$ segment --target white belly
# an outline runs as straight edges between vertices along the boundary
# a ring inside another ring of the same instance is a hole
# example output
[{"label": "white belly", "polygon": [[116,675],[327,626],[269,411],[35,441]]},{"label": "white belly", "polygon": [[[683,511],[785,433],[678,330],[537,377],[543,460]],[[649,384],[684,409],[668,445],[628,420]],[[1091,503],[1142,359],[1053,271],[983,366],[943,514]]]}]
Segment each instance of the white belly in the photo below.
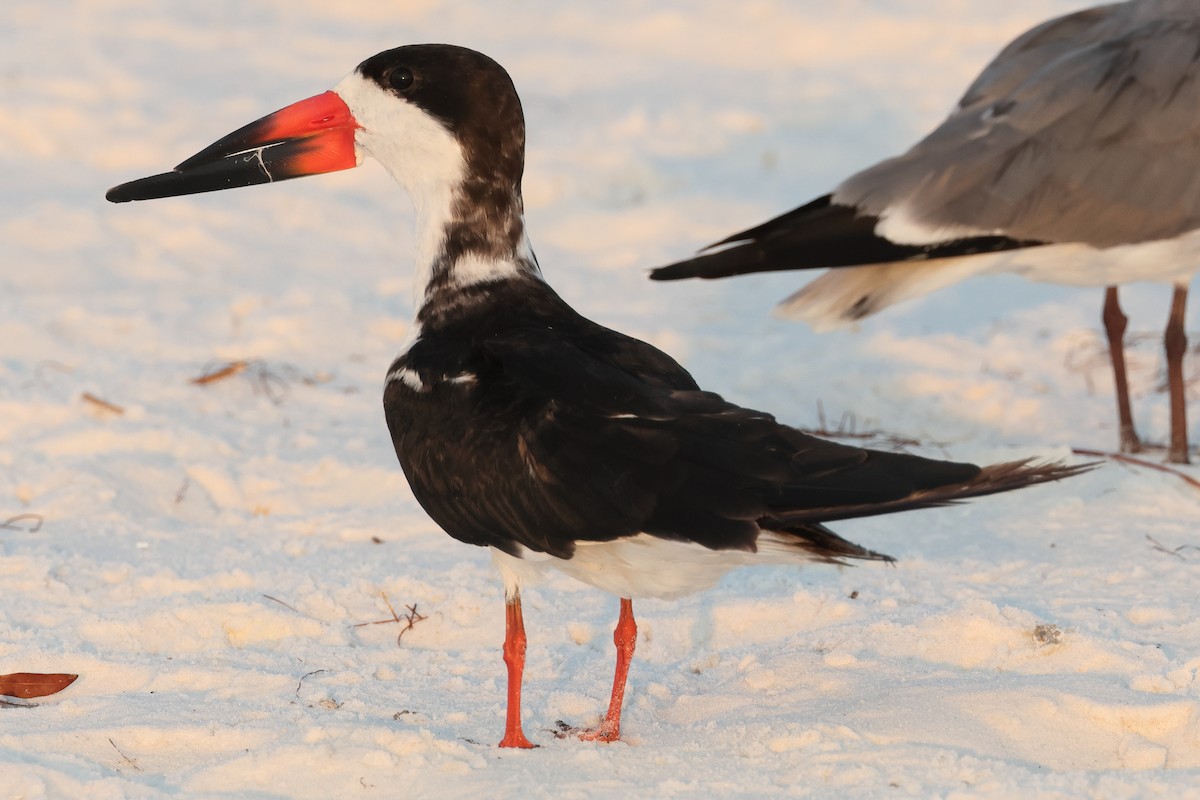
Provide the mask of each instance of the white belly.
[{"label": "white belly", "polygon": [[1053,245],[1012,252],[997,262],[995,271],[1011,271],[1033,280],[1079,286],[1104,286],[1139,281],[1186,283],[1200,270],[1200,230],[1175,239],[1120,246],[1099,250],[1074,244]]},{"label": "white belly", "polygon": [[526,549],[519,558],[493,548],[493,559],[504,578],[507,596],[511,597],[520,585],[540,580],[549,569],[556,569],[584,583],[620,597],[670,599],[711,587],[727,572],[733,568],[755,564],[803,563],[815,560],[801,549],[787,544],[768,531],[759,536],[757,552],[738,550],[712,550],[693,543],[667,540],[643,534],[610,542],[578,542],[573,558],[563,559]]},{"label": "white belly", "polygon": [[1200,231],[1175,239],[1098,250],[1078,244],[1053,245],[925,262],[902,262],[828,270],[781,303],[778,310],[781,315],[804,320],[819,332],[847,325],[897,303],[918,297],[976,275],[1011,272],[1035,281],[1078,286],[1106,286],[1138,281],[1152,281],[1186,284],[1200,268]]}]

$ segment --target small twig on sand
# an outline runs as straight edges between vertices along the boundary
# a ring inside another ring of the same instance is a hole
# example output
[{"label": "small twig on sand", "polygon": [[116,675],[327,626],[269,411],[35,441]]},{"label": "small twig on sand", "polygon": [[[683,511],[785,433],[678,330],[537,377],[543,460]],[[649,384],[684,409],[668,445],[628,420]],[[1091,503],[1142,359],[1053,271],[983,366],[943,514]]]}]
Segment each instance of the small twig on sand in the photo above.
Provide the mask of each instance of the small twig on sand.
[{"label": "small twig on sand", "polygon": [[191,379],[191,383],[195,385],[206,385],[218,382],[243,372],[249,366],[249,362],[244,360],[236,360],[238,361],[229,362],[223,366],[218,368],[206,371],[198,377]]},{"label": "small twig on sand", "polygon": [[[0,529],[9,530],[22,530],[31,533],[39,532],[44,522],[44,518],[41,514],[27,513],[13,516],[3,521],[0,521]],[[16,523],[26,523],[25,527]]]},{"label": "small twig on sand", "polygon": [[279,599],[272,596],[266,594],[262,594],[263,598],[270,600],[279,604],[298,614],[301,613],[293,606]]},{"label": "small twig on sand", "polygon": [[1116,453],[1083,448],[1072,448],[1072,454],[1088,457],[1103,458],[1133,466],[1141,467],[1174,475],[1196,489],[1200,489],[1200,481],[1186,474],[1180,470],[1169,466],[1120,453]]},{"label": "small twig on sand", "polygon": [[1181,560],[1187,560],[1183,553],[1186,550],[1195,550],[1200,551],[1200,546],[1186,544],[1173,548],[1168,548],[1149,535],[1147,534],[1145,538],[1150,542],[1153,550],[1177,557]]},{"label": "small twig on sand", "polygon": [[848,411],[843,414],[835,428],[831,428],[828,424],[822,402],[818,399],[817,404],[818,428],[799,428],[804,433],[820,437],[860,440],[886,445],[896,450],[927,445],[944,449],[944,444],[939,442],[924,442],[917,438],[900,435],[877,429],[858,430],[858,421],[856,415]]},{"label": "small twig on sand", "polygon": [[190,380],[193,385],[206,386],[243,373],[249,378],[255,391],[265,396],[275,405],[280,405],[286,399],[290,382],[299,382],[308,386],[313,386],[328,383],[333,377],[325,374],[311,375],[294,366],[286,364],[274,367],[261,360],[238,359],[224,364],[218,367],[209,367],[199,376]]},{"label": "small twig on sand", "polygon": [[351,627],[357,628],[371,625],[388,624],[404,624],[397,637],[397,646],[401,645],[401,640],[404,634],[415,627],[416,623],[428,618],[417,612],[417,604],[405,605],[407,613],[402,616],[397,613],[384,592],[380,593],[392,616],[388,619],[355,624]]},{"label": "small twig on sand", "polygon": [[304,680],[310,676],[326,672],[327,670],[323,669],[319,669],[307,673],[300,677],[296,690],[296,695],[298,696]]},{"label": "small twig on sand", "polygon": [[107,739],[113,747],[126,762],[137,771],[141,772],[142,768],[125,754],[115,743],[111,737]]},{"label": "small twig on sand", "polygon": [[90,392],[85,392],[80,396],[83,401],[92,405],[105,412],[111,413],[115,415],[123,415],[126,410],[122,407],[98,397]]}]

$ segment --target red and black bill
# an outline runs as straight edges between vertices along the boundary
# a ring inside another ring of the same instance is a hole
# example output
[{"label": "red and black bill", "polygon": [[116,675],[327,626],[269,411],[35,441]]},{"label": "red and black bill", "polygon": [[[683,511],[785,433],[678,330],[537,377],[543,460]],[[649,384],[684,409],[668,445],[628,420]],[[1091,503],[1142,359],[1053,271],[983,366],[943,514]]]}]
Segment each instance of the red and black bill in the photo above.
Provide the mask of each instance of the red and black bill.
[{"label": "red and black bill", "polygon": [[253,122],[228,135],[181,163],[172,171],[121,184],[109,190],[105,199],[118,203],[216,191],[353,168],[357,165],[353,134],[358,126],[345,102],[332,90],[303,100]]}]

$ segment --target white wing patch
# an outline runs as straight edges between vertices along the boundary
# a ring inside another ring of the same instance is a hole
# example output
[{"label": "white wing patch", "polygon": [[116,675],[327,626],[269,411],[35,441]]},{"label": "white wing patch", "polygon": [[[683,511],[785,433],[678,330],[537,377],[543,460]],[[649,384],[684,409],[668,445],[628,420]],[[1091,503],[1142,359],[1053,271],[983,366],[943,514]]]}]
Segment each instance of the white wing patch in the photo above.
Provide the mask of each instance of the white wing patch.
[{"label": "white wing patch", "polygon": [[419,392],[425,391],[427,388],[417,372],[407,367],[399,367],[388,373],[385,382],[385,386],[395,381],[399,381],[413,390]]}]

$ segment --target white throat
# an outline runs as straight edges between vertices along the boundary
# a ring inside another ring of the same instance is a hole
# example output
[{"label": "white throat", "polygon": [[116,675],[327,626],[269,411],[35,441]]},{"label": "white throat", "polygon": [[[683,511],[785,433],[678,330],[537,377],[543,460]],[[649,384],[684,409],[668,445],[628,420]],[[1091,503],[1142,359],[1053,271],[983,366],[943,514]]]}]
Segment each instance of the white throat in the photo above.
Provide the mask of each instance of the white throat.
[{"label": "white throat", "polygon": [[341,80],[334,89],[347,105],[360,127],[355,133],[356,150],[377,160],[408,193],[414,205],[416,217],[415,301],[418,308],[427,297],[436,269],[450,272],[440,277],[439,285],[444,288],[461,288],[475,284],[504,279],[529,270],[522,262],[536,264],[527,239],[523,234],[516,252],[494,256],[483,256],[468,250],[446,264],[445,251],[448,232],[458,220],[467,168],[462,146],[444,124],[422,109],[391,94],[355,72]]}]

